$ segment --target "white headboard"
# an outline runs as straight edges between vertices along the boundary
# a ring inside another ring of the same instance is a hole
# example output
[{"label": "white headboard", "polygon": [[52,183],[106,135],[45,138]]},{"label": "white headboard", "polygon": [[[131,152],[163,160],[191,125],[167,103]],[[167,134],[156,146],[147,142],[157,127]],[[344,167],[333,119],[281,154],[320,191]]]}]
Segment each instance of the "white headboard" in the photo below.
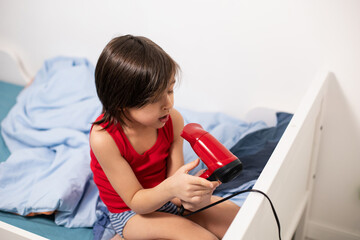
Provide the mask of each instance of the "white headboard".
[{"label": "white headboard", "polygon": [[25,85],[29,82],[31,78],[27,72],[22,62],[18,56],[13,52],[8,50],[2,49],[0,49],[0,80],[3,81],[8,82],[19,85]]}]

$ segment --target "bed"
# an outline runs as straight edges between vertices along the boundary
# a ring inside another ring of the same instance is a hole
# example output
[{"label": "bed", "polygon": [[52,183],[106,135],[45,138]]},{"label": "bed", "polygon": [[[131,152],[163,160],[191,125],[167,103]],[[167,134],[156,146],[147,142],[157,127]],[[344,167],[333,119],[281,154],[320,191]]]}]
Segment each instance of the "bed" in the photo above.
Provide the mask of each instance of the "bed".
[{"label": "bed", "polygon": [[[256,168],[257,172],[249,172],[240,178],[228,184],[223,184],[216,194],[223,196],[229,195],[236,191],[254,188],[265,192],[271,199],[280,218],[282,239],[302,239],[303,228],[311,196],[312,180],[315,175],[317,150],[321,133],[322,108],[326,91],[326,83],[331,76],[325,72],[317,77],[295,114],[280,113],[270,109],[256,109],[248,115],[248,120],[240,123],[235,122],[240,131],[234,131],[233,121],[238,120],[219,113],[197,113],[187,109],[179,110],[184,116],[186,122],[199,122],[226,146],[237,153],[246,163],[258,159],[259,155],[265,156]],[[81,227],[77,225],[64,227],[65,223],[56,222],[54,214],[27,217],[15,215],[1,210],[0,215],[0,236],[6,236],[10,239],[44,239],[43,237],[51,239],[89,239],[98,238],[94,233],[95,227]],[[241,204],[241,209],[225,236],[224,239],[278,239],[278,232],[272,211],[266,199],[261,195],[252,193],[238,196],[234,201]],[[1,121],[5,118],[16,102],[16,98],[30,80],[24,72],[21,62],[12,54],[7,51],[0,51],[0,63],[7,68],[1,67],[0,80],[5,81],[0,83]],[[260,154],[258,150],[246,155],[244,150],[250,147],[251,139],[258,139],[261,136],[271,136],[268,142],[272,142],[271,146],[267,145]],[[1,137],[1,161],[6,162],[11,153]],[[185,143],[184,149],[185,159],[194,159],[195,155],[188,148]],[[225,124],[213,129],[214,123],[203,119],[212,119]],[[106,218],[106,212],[96,212],[98,220]],[[104,222],[101,229],[110,234],[108,226]],[[223,134],[226,129],[231,129],[232,135]],[[204,167],[200,165],[194,172]],[[51,66],[48,61],[45,66]],[[283,122],[279,121],[280,117]]]}]

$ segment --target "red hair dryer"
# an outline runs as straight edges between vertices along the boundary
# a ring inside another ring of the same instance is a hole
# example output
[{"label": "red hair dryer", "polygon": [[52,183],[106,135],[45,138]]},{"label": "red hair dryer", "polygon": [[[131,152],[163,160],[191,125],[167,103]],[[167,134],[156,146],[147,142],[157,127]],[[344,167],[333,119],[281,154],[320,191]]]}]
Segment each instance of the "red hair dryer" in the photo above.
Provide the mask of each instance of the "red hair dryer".
[{"label": "red hair dryer", "polygon": [[183,129],[181,136],[189,142],[194,151],[205,164],[208,168],[200,177],[206,178],[211,181],[216,181],[218,180],[225,183],[230,181],[239,175],[242,169],[242,165],[241,161],[226,148],[215,138],[211,134],[204,130],[200,124],[194,123],[188,123]]}]

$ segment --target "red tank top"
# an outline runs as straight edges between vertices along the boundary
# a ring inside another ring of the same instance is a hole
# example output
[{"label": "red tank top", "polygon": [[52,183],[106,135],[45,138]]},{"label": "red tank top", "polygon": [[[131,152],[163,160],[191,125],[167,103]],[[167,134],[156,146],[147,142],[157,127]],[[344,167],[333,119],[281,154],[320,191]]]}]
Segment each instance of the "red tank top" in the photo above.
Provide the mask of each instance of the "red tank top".
[{"label": "red tank top", "polygon": [[[120,125],[112,125],[105,130],[111,135],[120,151],[121,155],[127,160],[143,188],[153,188],[164,180],[165,180],[167,172],[167,159],[169,154],[169,150],[173,141],[173,127],[171,118],[169,118],[164,127],[158,129],[158,133],[156,143],[149,149],[145,153],[141,155],[135,151]],[[91,167],[94,177],[94,181],[98,188],[100,197],[111,213],[119,213],[131,210],[124,202],[111,185],[109,181],[93,153],[92,149],[90,149],[91,163]],[[101,119],[102,115],[100,115],[97,120]],[[102,124],[103,128],[106,124]]]}]

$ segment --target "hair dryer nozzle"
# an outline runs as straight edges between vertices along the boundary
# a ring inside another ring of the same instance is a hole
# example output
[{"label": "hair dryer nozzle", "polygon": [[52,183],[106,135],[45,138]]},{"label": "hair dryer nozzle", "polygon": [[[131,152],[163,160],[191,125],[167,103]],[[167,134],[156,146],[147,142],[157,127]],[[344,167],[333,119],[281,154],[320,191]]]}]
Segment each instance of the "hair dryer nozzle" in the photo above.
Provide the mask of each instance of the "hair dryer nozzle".
[{"label": "hair dryer nozzle", "polygon": [[226,148],[215,138],[211,134],[204,130],[200,124],[194,123],[190,123],[185,126],[181,134],[184,139],[188,141],[195,152],[208,168],[208,170],[203,174],[201,176],[210,180],[219,180],[222,182],[226,182],[230,181],[239,175],[242,169],[242,165],[241,161]]},{"label": "hair dryer nozzle", "polygon": [[183,129],[181,136],[182,137],[189,142],[192,147],[200,138],[200,137],[209,132],[204,130],[200,124],[194,123],[188,123]]}]

